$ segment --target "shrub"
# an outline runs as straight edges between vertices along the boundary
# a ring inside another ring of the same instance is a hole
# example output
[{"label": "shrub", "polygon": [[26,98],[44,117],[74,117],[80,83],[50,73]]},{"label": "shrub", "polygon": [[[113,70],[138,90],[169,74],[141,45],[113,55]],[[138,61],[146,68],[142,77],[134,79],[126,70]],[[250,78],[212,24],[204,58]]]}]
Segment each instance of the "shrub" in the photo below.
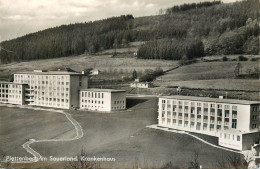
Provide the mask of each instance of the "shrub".
[{"label": "shrub", "polygon": [[252,58],[251,61],[257,61],[259,59],[257,58]]},{"label": "shrub", "polygon": [[247,58],[242,55],[240,55],[239,57],[238,55],[238,60],[241,61],[247,61],[249,59]]},{"label": "shrub", "polygon": [[222,61],[228,61],[228,59],[225,55],[222,59]]}]

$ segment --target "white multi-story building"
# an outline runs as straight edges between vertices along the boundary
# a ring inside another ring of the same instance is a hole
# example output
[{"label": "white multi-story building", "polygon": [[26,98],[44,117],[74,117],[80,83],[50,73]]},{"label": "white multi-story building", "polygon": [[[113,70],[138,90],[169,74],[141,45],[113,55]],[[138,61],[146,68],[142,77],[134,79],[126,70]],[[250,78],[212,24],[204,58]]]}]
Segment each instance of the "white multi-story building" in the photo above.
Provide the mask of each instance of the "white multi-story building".
[{"label": "white multi-story building", "polygon": [[80,91],[80,108],[83,109],[97,111],[109,112],[111,111],[122,110],[126,108],[126,91],[122,90],[104,89],[84,89]]},{"label": "white multi-story building", "polygon": [[79,90],[83,88],[88,88],[88,77],[85,75],[80,73],[64,71],[53,71],[45,72],[41,70],[36,70],[38,71],[30,72],[14,73],[14,83],[28,84],[28,87],[26,89],[26,94],[25,103],[29,105],[34,105],[39,106],[59,108],[67,109],[79,107]]},{"label": "white multi-story building", "polygon": [[201,97],[185,96],[160,96],[159,101],[158,122],[160,127],[161,126],[181,130],[200,133],[218,137],[220,145],[234,149],[241,150],[247,149],[251,145],[255,142],[259,140],[260,111],[259,110],[260,102],[254,101],[239,100],[229,99],[222,99]]},{"label": "white multi-story building", "polygon": [[0,84],[0,102],[3,103],[8,103],[8,98],[9,90],[8,90],[10,82],[5,82],[1,81]]},{"label": "white multi-story building", "polygon": [[0,82],[0,103],[6,103],[17,104],[21,105],[25,104],[25,90],[27,86],[26,84],[22,84],[9,82]]},{"label": "white multi-story building", "polygon": [[26,91],[26,90],[28,86],[27,84],[10,83],[9,85],[8,83],[8,91],[9,89],[8,98],[8,103],[22,105],[26,104],[25,103],[25,99],[29,93],[27,92]]}]

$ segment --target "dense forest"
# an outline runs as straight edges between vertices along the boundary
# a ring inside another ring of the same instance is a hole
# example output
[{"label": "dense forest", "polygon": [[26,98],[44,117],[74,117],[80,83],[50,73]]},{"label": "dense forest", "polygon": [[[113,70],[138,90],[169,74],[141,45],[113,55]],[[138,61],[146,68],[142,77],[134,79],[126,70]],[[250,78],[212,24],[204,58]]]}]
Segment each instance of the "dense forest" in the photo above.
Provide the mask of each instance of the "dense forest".
[{"label": "dense forest", "polygon": [[250,54],[259,54],[260,49],[259,38],[260,29],[259,26],[259,13],[260,5],[259,0],[246,0],[228,4],[225,4],[218,1],[188,4],[167,8],[165,14],[161,15],[135,18],[131,15],[125,15],[92,22],[78,23],[56,27],[23,36],[12,40],[1,42],[0,46],[13,52],[0,51],[0,56],[2,63],[8,63],[16,61],[24,61],[36,59],[54,58],[88,53],[93,54],[106,49],[110,49],[120,45],[124,46],[133,41],[148,41],[140,47],[137,57],[148,59],[171,59],[178,60],[184,58],[190,59],[207,55]]}]

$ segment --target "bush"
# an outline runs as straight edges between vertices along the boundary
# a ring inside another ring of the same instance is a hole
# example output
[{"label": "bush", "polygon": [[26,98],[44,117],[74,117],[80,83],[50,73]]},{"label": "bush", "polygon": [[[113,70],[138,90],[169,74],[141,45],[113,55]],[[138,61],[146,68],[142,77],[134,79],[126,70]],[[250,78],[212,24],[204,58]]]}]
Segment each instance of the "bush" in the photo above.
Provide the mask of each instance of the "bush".
[{"label": "bush", "polygon": [[249,59],[247,58],[242,55],[240,55],[239,57],[238,55],[238,60],[241,61],[247,61]]},{"label": "bush", "polygon": [[228,59],[225,55],[222,59],[222,61],[228,61]]},{"label": "bush", "polygon": [[251,61],[257,61],[259,59],[257,58],[252,58]]}]

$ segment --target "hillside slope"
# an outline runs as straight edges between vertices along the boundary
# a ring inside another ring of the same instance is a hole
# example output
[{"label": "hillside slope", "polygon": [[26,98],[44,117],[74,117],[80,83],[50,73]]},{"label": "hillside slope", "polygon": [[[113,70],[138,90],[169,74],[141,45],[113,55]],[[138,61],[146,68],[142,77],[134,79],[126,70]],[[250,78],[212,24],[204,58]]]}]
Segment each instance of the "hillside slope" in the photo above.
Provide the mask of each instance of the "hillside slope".
[{"label": "hillside slope", "polygon": [[30,60],[54,58],[71,56],[86,53],[96,53],[108,49],[119,47],[127,46],[129,42],[140,41],[151,41],[139,49],[138,57],[148,59],[173,59],[177,60],[186,57],[190,59],[196,57],[200,57],[205,55],[226,54],[258,54],[259,50],[259,28],[258,24],[260,4],[258,0],[246,0],[228,4],[221,4],[217,3],[210,6],[201,6],[198,8],[181,8],[183,10],[173,10],[163,15],[135,18],[131,15],[116,17],[93,22],[65,25],[26,35],[22,37],[0,43],[1,48],[13,52],[8,52],[5,50],[0,50],[0,56],[2,63],[8,63],[16,61],[26,61]]}]

